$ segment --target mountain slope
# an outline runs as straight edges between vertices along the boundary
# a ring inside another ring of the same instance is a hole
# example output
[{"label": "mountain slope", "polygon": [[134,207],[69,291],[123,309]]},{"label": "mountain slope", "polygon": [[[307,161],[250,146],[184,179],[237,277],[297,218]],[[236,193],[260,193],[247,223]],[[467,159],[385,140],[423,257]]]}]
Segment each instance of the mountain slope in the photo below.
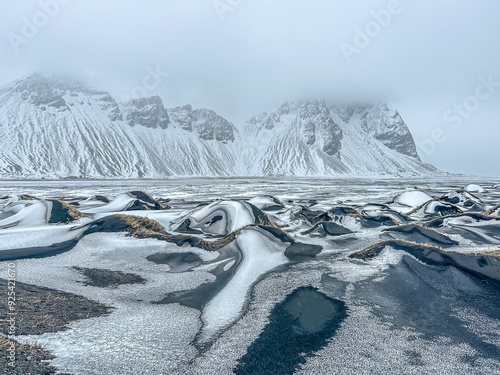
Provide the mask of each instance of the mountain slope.
[{"label": "mountain slope", "polygon": [[420,161],[410,132],[397,112],[382,105],[367,107],[334,107],[320,101],[307,101],[283,105],[271,114],[262,114],[251,119],[239,131],[232,123],[208,109],[194,109],[189,105],[166,110],[160,97],[135,99],[125,103],[118,103],[106,92],[92,89],[79,84],[36,74],[0,88],[0,178],[57,178],[73,176],[83,178],[159,178],[171,176],[248,176],[281,175],[322,176],[345,174],[352,175],[415,175],[440,173],[434,168]]},{"label": "mountain slope", "polygon": [[[175,175],[228,175],[234,168],[234,135],[228,137],[235,130],[233,125],[211,111],[188,111],[186,118],[192,118],[197,131],[183,129],[182,124],[170,119],[159,97],[134,100],[119,106],[108,93],[94,90],[35,74],[0,90],[0,176],[12,178],[23,177],[38,178],[42,177],[51,178],[72,176],[81,177],[119,177],[124,178],[147,177],[157,178]],[[224,143],[210,138],[212,133],[216,139],[226,135]]]},{"label": "mountain slope", "polygon": [[321,101],[305,101],[292,104],[286,103],[274,112],[257,116],[246,123],[243,130],[244,138],[254,141],[244,152],[248,170],[253,174],[278,175],[335,175],[339,174],[360,175],[416,175],[437,173],[436,169],[430,165],[422,163],[417,155],[414,141],[406,125],[396,111],[390,110],[384,105],[376,105],[368,107],[332,107]]}]

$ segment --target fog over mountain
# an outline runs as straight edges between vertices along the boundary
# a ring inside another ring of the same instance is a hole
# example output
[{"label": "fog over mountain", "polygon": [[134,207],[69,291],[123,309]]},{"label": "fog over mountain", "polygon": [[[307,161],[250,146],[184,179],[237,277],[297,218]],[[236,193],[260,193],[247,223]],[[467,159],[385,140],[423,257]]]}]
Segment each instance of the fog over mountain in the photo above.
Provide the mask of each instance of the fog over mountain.
[{"label": "fog over mountain", "polygon": [[5,86],[0,91],[0,176],[7,178],[153,178],[193,176],[328,176],[340,175],[361,176],[418,176],[435,175],[441,173],[430,165],[421,162],[412,136],[399,113],[383,104],[357,105],[337,105],[321,100],[310,100],[284,104],[274,111],[255,116],[245,123],[236,126],[210,109],[194,109],[189,105],[166,109],[160,96],[130,100],[122,102],[116,100],[107,92],[90,88],[80,83],[34,73]]}]

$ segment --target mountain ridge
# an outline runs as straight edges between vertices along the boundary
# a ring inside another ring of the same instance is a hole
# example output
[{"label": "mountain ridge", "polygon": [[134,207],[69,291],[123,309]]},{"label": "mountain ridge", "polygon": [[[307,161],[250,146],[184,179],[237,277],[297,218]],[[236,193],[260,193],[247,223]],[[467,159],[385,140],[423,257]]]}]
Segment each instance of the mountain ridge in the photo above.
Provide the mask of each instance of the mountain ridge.
[{"label": "mountain ridge", "polygon": [[106,91],[96,90],[81,84],[35,74],[0,87],[0,178],[132,178],[266,176],[417,176],[444,173],[420,160],[410,131],[397,111],[390,109],[384,104],[350,106],[329,104],[322,100],[307,100],[284,104],[272,112],[255,116],[244,124],[237,126],[210,109],[194,109],[189,105],[167,109],[158,95],[119,103]]}]

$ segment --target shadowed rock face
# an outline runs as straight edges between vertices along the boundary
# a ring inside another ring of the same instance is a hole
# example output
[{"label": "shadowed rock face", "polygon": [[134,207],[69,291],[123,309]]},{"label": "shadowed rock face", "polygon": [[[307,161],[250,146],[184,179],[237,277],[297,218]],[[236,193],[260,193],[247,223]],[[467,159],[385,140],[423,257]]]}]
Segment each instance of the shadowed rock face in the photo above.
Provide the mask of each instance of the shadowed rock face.
[{"label": "shadowed rock face", "polygon": [[303,287],[295,290],[282,302],[272,310],[268,323],[260,335],[251,345],[234,370],[237,375],[293,374],[299,365],[306,362],[307,358],[326,345],[329,339],[334,336],[343,321],[347,316],[347,309],[344,302],[330,298],[313,287]]},{"label": "shadowed rock face", "polygon": [[55,108],[68,109],[65,102],[61,95],[62,95],[67,87],[63,84],[59,82],[55,82],[40,75],[34,75],[29,77],[20,83],[17,87],[17,91],[21,92],[23,99],[28,100],[33,104],[40,106],[51,106]]},{"label": "shadowed rock face", "polygon": [[378,140],[382,142],[385,146],[402,154],[410,156],[420,160],[418,156],[415,143],[411,134],[407,126],[397,111],[388,109],[386,104],[372,106],[363,114],[363,128]]},{"label": "shadowed rock face", "polygon": [[192,118],[195,124],[195,127],[199,137],[204,140],[216,140],[225,143],[234,141],[234,125],[215,113],[214,111],[206,109],[200,109],[192,112]]},{"label": "shadowed rock face", "polygon": [[185,105],[185,106],[173,108],[168,110],[173,123],[178,124],[182,129],[196,132],[201,140],[216,140],[224,143],[233,142],[235,139],[234,134],[235,130],[234,125],[213,111],[206,109],[201,109],[193,110],[190,105]]},{"label": "shadowed rock face", "polygon": [[123,110],[126,115],[126,120],[130,126],[134,126],[139,125],[154,129],[159,127],[165,130],[170,122],[167,111],[164,107],[161,98],[157,96],[153,96],[149,98],[134,99],[124,104]]},{"label": "shadowed rock face", "polygon": [[268,130],[274,129],[277,123],[280,123],[282,115],[296,115],[295,123],[306,145],[310,147],[316,144],[320,145],[322,151],[329,156],[337,155],[342,146],[342,130],[335,122],[330,115],[329,109],[323,101],[303,101],[302,102],[290,104],[285,104],[276,111],[268,115],[266,114],[252,118],[249,122],[249,126],[257,128],[262,127]]}]

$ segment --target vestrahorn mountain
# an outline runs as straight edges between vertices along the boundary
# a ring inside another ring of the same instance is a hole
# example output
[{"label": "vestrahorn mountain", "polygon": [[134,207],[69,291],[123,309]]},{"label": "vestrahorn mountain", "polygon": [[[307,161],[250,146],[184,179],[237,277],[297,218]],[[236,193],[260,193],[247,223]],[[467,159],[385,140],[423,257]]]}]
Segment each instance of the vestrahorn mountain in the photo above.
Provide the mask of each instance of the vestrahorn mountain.
[{"label": "vestrahorn mountain", "polygon": [[238,128],[210,109],[194,109],[189,105],[167,109],[159,96],[131,100],[125,103],[117,103],[109,93],[52,77],[35,74],[0,88],[0,178],[155,178],[197,176],[327,176],[342,175],[365,176],[415,176],[441,173],[432,166],[421,162],[418,156],[413,137],[398,112],[382,104],[373,105],[341,106],[315,100],[284,104],[272,113],[265,113],[254,117]]}]

